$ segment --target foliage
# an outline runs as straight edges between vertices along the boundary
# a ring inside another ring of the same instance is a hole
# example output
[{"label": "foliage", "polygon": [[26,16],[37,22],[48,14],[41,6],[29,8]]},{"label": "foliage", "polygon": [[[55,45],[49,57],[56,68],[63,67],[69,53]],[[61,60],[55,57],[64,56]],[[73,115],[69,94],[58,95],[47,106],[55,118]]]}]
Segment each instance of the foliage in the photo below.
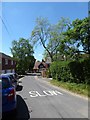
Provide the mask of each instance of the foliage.
[{"label": "foliage", "polygon": [[33,42],[33,45],[39,44],[38,43],[44,47],[44,48],[48,53],[52,60],[52,55],[50,51],[48,50],[47,46],[47,42],[48,42],[50,38],[50,34],[51,26],[47,19],[45,18],[40,17],[36,19],[36,25],[33,30],[31,36],[31,42]]},{"label": "foliage", "polygon": [[74,81],[74,82],[79,83],[81,83],[90,84],[90,77],[89,79],[90,75],[90,59],[86,59],[85,61],[84,59],[82,60],[71,62],[69,63],[70,71],[73,77]]},{"label": "foliage", "polygon": [[85,77],[84,80],[85,78],[85,83],[89,84],[90,86],[90,59],[85,59],[83,63],[82,61],[83,69],[84,73],[83,73]]},{"label": "foliage", "polygon": [[63,61],[59,62],[53,62],[50,67],[51,74],[53,79],[61,80],[66,81],[67,81],[71,78],[70,77],[68,73],[68,61],[65,62]]},{"label": "foliage", "polygon": [[[50,32],[50,39],[47,46],[48,50],[52,52],[53,54],[53,56],[54,62],[56,58],[57,59],[58,46],[62,46],[62,42],[64,38],[63,32],[67,31],[68,28],[70,23],[69,19],[65,18],[62,17],[58,22],[57,24],[51,26],[52,28]],[[56,54],[56,57],[54,57],[55,56]]]},{"label": "foliage", "polygon": [[82,62],[76,61],[72,61],[74,62],[70,62],[69,65],[70,71],[72,75],[73,79],[73,82],[77,83],[81,83],[84,82],[84,78],[83,69]]},{"label": "foliage", "polygon": [[[54,48],[56,48],[53,55],[54,61],[59,60],[61,60],[63,57],[63,60],[79,60],[77,59],[81,58],[81,53],[88,54],[89,58],[90,56],[90,33],[89,18],[85,18],[81,20],[77,19],[71,22],[73,23],[67,22],[66,23],[64,19],[64,21],[65,23],[62,22],[62,18],[60,22],[62,24],[57,24],[57,29],[53,29],[56,31],[54,32],[52,32],[50,41],[49,41],[48,45],[48,49],[52,49],[52,44],[50,43],[53,43],[53,49],[56,44],[58,46]],[[59,25],[63,25],[65,27],[61,27],[63,28],[62,33]],[[82,50],[81,48],[82,46]]]},{"label": "foliage", "polygon": [[33,31],[32,30],[31,40],[34,44],[39,43],[44,47],[46,55],[44,54],[45,56],[49,56],[53,62],[53,55],[56,54],[57,50],[57,48],[60,44],[60,42],[63,38],[63,37],[62,33],[65,32],[68,27],[67,24],[69,24],[69,20],[64,18],[61,18],[61,20],[59,20],[57,24],[53,25],[50,24],[47,19],[43,18],[39,17],[41,18],[37,18],[36,21],[36,25]]},{"label": "foliage", "polygon": [[33,48],[30,44],[28,39],[20,38],[19,41],[14,40],[13,42],[12,40],[12,45],[11,52],[12,54],[14,59],[16,59],[17,63],[16,69],[19,74],[26,74],[24,73],[28,70],[31,70],[33,67],[35,60],[33,56]]},{"label": "foliage", "polygon": [[[89,54],[90,57],[90,29],[89,22],[89,18],[85,18],[81,20],[79,19],[77,19],[72,22],[72,27],[66,31],[67,32],[63,34],[66,35],[66,39],[70,42],[68,43],[73,43],[73,44],[77,49],[75,52],[75,53],[79,53],[83,52],[84,53]],[[81,50],[79,49],[80,47],[81,46],[84,48]]]},{"label": "foliage", "polygon": [[[36,19],[36,25],[33,30],[32,33],[31,37],[31,41],[32,41],[34,45],[38,44],[38,43],[43,46],[45,50],[44,55],[44,57],[50,57],[52,61],[61,60],[59,59],[63,58],[63,60],[78,60],[79,57],[81,57],[81,52],[82,54],[84,53],[89,55],[90,57],[90,39],[89,41],[90,35],[90,31],[89,18],[85,17],[87,18],[81,19],[83,20],[77,19],[71,22],[70,24],[70,20],[62,17],[56,24],[50,24],[48,20],[48,19],[40,17]],[[82,50],[81,48],[82,46]]]},{"label": "foliage", "polygon": [[70,62],[72,61],[65,61],[57,62],[53,62],[50,67],[50,71],[52,76],[52,78],[57,80],[66,82],[67,81],[77,83],[81,83],[90,84],[90,59],[87,60],[75,61]]}]

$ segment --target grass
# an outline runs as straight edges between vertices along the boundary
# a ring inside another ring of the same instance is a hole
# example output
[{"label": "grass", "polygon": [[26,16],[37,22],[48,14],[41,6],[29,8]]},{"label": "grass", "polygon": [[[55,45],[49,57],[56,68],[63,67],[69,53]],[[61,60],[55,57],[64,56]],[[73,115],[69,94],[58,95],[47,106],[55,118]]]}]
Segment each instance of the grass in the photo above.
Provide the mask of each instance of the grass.
[{"label": "grass", "polygon": [[[88,97],[88,85],[84,84],[78,84],[74,83],[66,82],[56,80],[52,80],[50,81],[53,85],[57,85],[56,86],[64,88],[78,94],[83,95],[87,97]],[[90,98],[90,95],[89,96]]]}]

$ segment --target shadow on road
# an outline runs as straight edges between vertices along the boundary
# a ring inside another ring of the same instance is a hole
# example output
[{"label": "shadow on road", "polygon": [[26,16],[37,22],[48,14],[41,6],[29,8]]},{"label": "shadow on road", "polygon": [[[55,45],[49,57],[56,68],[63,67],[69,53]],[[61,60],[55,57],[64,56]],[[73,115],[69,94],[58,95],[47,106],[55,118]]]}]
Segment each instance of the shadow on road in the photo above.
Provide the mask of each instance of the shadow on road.
[{"label": "shadow on road", "polygon": [[1,120],[29,120],[30,118],[30,116],[28,108],[23,98],[19,95],[17,95],[17,112],[16,113],[14,112],[15,113],[11,112],[7,114],[7,113],[3,115],[3,119]]},{"label": "shadow on road", "polygon": [[16,91],[22,91],[23,87],[22,85],[17,85]]},{"label": "shadow on road", "polygon": [[25,120],[23,119],[27,120],[30,119],[30,116],[28,108],[25,102],[21,96],[19,95],[17,95],[17,113],[16,118],[18,119],[22,119]]}]

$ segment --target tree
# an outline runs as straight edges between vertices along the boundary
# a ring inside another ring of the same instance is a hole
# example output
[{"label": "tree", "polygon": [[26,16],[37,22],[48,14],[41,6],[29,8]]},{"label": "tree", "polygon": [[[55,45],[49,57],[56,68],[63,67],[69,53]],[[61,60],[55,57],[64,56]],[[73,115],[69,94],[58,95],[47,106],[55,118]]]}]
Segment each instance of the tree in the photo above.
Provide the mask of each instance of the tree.
[{"label": "tree", "polygon": [[53,59],[52,56],[51,52],[48,50],[47,45],[48,42],[50,38],[50,31],[51,27],[47,19],[45,18],[40,17],[36,19],[36,27],[35,25],[33,32],[32,30],[31,41],[32,41],[34,45],[38,43],[44,47],[44,48],[48,53],[51,58],[52,59]]},{"label": "tree", "polygon": [[47,19],[43,18],[39,17],[41,18],[37,18],[36,21],[36,25],[33,31],[32,32],[31,39],[34,44],[39,43],[43,46],[48,55],[51,59],[52,62],[53,60],[53,55],[57,53],[55,52],[57,48],[60,43],[60,40],[64,37],[60,34],[62,34],[62,32],[66,30],[66,26],[68,22],[68,20],[63,18],[60,18],[62,19],[58,22],[59,23],[55,25],[51,25],[48,21]]},{"label": "tree", "polygon": [[[64,41],[65,37],[63,33],[67,31],[70,27],[70,20],[68,18],[64,18],[62,17],[58,22],[57,24],[51,26],[52,28],[50,32],[50,36],[51,36],[48,44],[47,45],[48,50],[51,51],[53,58],[54,61],[58,60],[58,59],[61,54],[64,58],[65,54],[64,56],[63,46],[64,44],[62,43],[66,41],[65,40]],[[47,56],[48,56],[48,54],[46,50],[44,53],[44,57]]]},{"label": "tree", "polygon": [[[72,27],[68,30],[67,31],[65,34],[66,34],[66,38],[69,40],[69,44],[71,42],[73,42],[73,46],[74,44],[77,49],[77,50],[74,52],[78,54],[82,52],[83,53],[85,53],[89,55],[90,58],[90,31],[89,18],[85,18],[81,20],[79,19],[77,19],[72,22]],[[84,47],[82,48],[84,49],[80,50],[80,46]]]},{"label": "tree", "polygon": [[30,70],[32,69],[35,61],[35,58],[33,56],[33,52],[34,54],[33,49],[33,48],[30,44],[28,39],[20,38],[19,41],[13,40],[12,43],[11,54],[12,52],[13,58],[17,61],[17,65],[16,68],[17,72],[21,74],[25,74],[25,71]]}]

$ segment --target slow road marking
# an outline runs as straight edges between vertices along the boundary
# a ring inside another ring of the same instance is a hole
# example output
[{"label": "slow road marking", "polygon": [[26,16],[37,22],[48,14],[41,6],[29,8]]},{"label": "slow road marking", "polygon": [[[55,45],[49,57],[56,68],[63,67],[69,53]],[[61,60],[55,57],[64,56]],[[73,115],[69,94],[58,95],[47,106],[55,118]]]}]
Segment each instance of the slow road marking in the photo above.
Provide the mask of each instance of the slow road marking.
[{"label": "slow road marking", "polygon": [[64,95],[62,93],[56,90],[50,90],[48,91],[42,91],[43,94],[42,94],[37,91],[29,91],[30,97],[43,97],[47,96],[60,95]]}]

